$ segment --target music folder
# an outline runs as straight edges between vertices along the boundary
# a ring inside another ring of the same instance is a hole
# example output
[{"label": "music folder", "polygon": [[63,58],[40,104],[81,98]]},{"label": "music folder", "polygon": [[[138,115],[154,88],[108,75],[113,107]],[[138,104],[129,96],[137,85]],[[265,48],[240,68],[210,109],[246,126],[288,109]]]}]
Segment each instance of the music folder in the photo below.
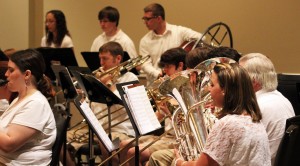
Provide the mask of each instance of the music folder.
[{"label": "music folder", "polygon": [[35,49],[40,52],[43,56],[46,66],[45,76],[46,74],[51,80],[55,80],[56,78],[54,73],[52,70],[51,65],[61,65],[66,67],[71,66],[78,66],[78,64],[74,53],[73,48],[54,48],[44,47],[40,47]]},{"label": "music folder", "polygon": [[102,126],[93,112],[86,101],[80,99],[82,98],[78,97],[74,100],[75,107],[76,106],[82,115],[86,120],[89,126],[96,135],[101,142],[109,153],[119,148],[119,144],[120,142],[119,138],[114,139],[116,140],[111,141],[109,137],[106,133]]},{"label": "music folder", "polygon": [[137,85],[138,81],[132,81],[134,82],[121,83],[117,84],[117,88],[122,98],[127,112],[130,120],[135,131],[137,136],[146,134],[161,128],[162,127],[156,116],[152,106],[147,95],[147,93],[144,86],[142,85]]}]

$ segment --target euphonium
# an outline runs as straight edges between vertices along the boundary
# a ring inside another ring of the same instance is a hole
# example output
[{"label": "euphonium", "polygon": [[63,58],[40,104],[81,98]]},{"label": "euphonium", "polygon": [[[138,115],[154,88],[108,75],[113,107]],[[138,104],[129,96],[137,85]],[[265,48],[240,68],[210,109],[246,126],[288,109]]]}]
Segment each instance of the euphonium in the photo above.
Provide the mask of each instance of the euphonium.
[{"label": "euphonium", "polygon": [[214,58],[205,61],[196,66],[196,68],[191,70],[187,70],[177,74],[178,79],[180,78],[181,80],[185,78],[187,81],[179,87],[177,89],[180,95],[174,97],[177,98],[182,99],[180,106],[173,114],[172,118],[172,122],[175,133],[178,146],[179,153],[181,157],[188,161],[197,159],[202,151],[203,151],[207,136],[209,131],[212,127],[216,118],[212,115],[210,108],[205,106],[211,103],[211,98],[210,93],[208,88],[213,67],[218,63],[222,62],[231,63],[235,62],[234,60],[227,58]]}]

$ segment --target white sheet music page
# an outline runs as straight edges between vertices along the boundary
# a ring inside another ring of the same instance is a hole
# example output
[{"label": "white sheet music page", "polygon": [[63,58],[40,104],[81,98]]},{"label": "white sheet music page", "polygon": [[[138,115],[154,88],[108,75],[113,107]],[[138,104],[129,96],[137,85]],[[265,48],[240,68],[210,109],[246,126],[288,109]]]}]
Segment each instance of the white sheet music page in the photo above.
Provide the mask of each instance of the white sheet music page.
[{"label": "white sheet music page", "polygon": [[100,138],[103,142],[104,144],[110,152],[114,150],[115,148],[112,142],[109,138],[102,126],[98,120],[95,115],[92,111],[88,104],[84,101],[81,105],[80,107],[95,130],[95,131]]},{"label": "white sheet music page", "polygon": [[161,127],[161,126],[155,114],[151,104],[148,97],[144,86],[140,85],[132,88],[126,88],[124,89],[127,96],[128,101],[128,105],[132,113],[134,119],[137,125],[139,132],[143,135],[150,132],[155,130]]}]

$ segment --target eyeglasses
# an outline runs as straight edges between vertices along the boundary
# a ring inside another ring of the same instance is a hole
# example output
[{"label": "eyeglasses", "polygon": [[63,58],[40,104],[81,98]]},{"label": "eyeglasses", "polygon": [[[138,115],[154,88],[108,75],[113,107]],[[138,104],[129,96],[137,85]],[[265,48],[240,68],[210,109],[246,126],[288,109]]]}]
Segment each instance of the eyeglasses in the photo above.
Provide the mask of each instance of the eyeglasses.
[{"label": "eyeglasses", "polygon": [[154,18],[157,18],[157,16],[152,16],[154,17],[142,17],[142,20],[146,21],[146,22]]},{"label": "eyeglasses", "polygon": [[55,22],[55,20],[47,20],[46,19],[45,24],[51,24]]},{"label": "eyeglasses", "polygon": [[98,21],[101,23],[105,23],[110,22],[112,21],[106,19],[102,19]]}]

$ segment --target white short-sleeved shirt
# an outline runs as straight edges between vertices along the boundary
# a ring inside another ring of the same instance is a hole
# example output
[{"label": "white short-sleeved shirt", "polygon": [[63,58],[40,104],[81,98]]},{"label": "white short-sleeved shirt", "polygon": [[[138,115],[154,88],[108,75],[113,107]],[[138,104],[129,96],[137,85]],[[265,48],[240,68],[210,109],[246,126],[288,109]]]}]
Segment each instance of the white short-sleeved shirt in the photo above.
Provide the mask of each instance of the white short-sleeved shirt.
[{"label": "white short-sleeved shirt", "polygon": [[196,39],[201,38],[202,34],[195,31],[189,28],[188,28],[181,26],[173,25],[166,23],[166,31],[161,35],[157,35],[154,31],[150,31],[141,39],[139,47],[139,53],[140,55],[145,56],[150,55],[151,58],[141,66],[145,74],[146,72],[148,85],[155,80],[158,76],[161,70],[158,66],[158,64],[160,60],[161,55],[167,50],[173,48],[178,47],[185,41],[187,41],[191,39]]},{"label": "white short-sleeved shirt", "polygon": [[8,108],[9,104],[9,102],[5,99],[0,99],[0,115]]},{"label": "white short-sleeved shirt", "polygon": [[286,118],[287,119],[296,115],[295,114],[293,107],[289,100],[282,95],[279,91],[275,90],[276,91],[267,92],[263,90],[261,90],[256,92],[257,99],[262,115],[262,122],[264,125],[266,129],[268,135],[271,154],[272,164],[275,160],[275,159],[279,145],[284,134],[286,122]]},{"label": "white short-sleeved shirt", "polygon": [[[66,35],[65,35],[62,42],[61,46],[59,47],[58,48],[70,48],[74,47],[73,42],[70,36]],[[55,45],[54,43],[51,43],[50,47],[49,45],[48,47],[46,41],[46,37],[45,35],[42,39],[41,43],[41,47],[46,47],[57,48]]]},{"label": "white short-sleeved shirt", "polygon": [[[111,131],[113,132],[117,132],[126,134],[129,136],[135,136],[135,133],[132,126],[131,122],[128,120],[124,122],[123,123],[122,121],[128,118],[127,112],[126,112],[125,108],[123,108],[120,110],[117,109],[119,109],[124,106],[115,104],[111,106],[111,112],[116,111],[114,110],[119,110],[116,113],[112,114],[111,118],[116,120],[113,120],[112,123],[114,124],[120,122],[122,122],[118,125],[112,128]],[[121,83],[133,81],[138,80],[137,76],[134,74],[130,72],[127,72],[119,78],[117,79],[117,83]],[[106,104],[92,102],[91,105],[91,107],[94,113],[96,114],[100,112],[102,110],[107,107]],[[102,128],[107,128],[108,126],[108,119],[106,118],[102,118],[100,121],[101,124],[107,124],[102,126],[104,127]],[[114,94],[120,98],[121,98],[118,91],[116,90],[115,89]],[[105,111],[101,113],[100,116],[104,115],[108,112]]]},{"label": "white short-sleeved shirt", "polygon": [[106,35],[104,32],[97,37],[93,42],[92,46],[91,47],[91,51],[94,52],[98,52],[100,47],[104,44],[111,41],[117,42],[122,46],[123,50],[127,52],[129,54],[130,58],[134,58],[137,57],[137,54],[135,46],[133,42],[129,37],[128,35],[124,33],[120,28],[117,33],[114,36],[110,37],[106,36]]},{"label": "white short-sleeved shirt", "polygon": [[250,116],[236,115],[227,115],[216,122],[206,141],[205,147],[203,152],[209,155],[213,159],[220,165],[237,166],[243,166],[247,165],[252,166],[271,166],[270,148],[269,150],[268,136],[262,123],[253,123]]},{"label": "white short-sleeved shirt", "polygon": [[[0,128],[1,132],[5,131],[9,124],[16,124],[25,126],[39,130],[39,134],[29,140],[21,147],[15,151],[10,153],[7,153],[0,150],[0,163],[7,165],[49,165],[51,160],[52,151],[52,147],[55,141],[56,137],[56,125],[53,113],[47,100],[43,94],[39,91],[26,98],[17,105],[12,108],[8,108],[2,115],[0,118]],[[19,99],[17,98],[12,102],[11,106]]]}]

